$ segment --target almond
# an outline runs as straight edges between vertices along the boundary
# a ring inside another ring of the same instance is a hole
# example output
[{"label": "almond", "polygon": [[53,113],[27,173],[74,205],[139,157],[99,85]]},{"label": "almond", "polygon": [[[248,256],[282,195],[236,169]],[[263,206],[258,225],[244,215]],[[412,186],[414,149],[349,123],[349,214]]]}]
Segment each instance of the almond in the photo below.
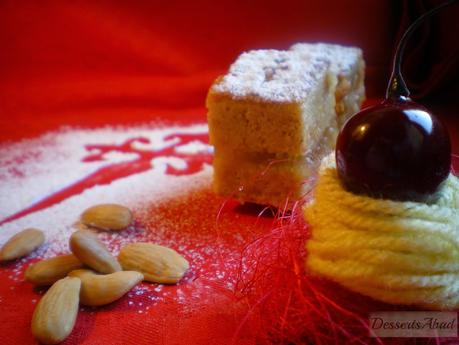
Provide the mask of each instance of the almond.
[{"label": "almond", "polygon": [[83,224],[93,227],[105,230],[121,230],[127,227],[132,223],[133,217],[131,211],[126,207],[121,205],[115,204],[101,204],[89,208],[85,210],[81,216],[81,220]]},{"label": "almond", "polygon": [[73,233],[70,238],[70,248],[74,255],[82,262],[91,268],[101,273],[111,273],[122,270],[120,264],[111,254],[103,243],[98,239],[96,235],[89,231],[80,230]]},{"label": "almond", "polygon": [[133,271],[122,271],[104,275],[100,275],[91,270],[84,269],[81,269],[70,272],[69,276],[76,277],[80,279],[82,283],[80,293],[80,302],[85,305],[92,306],[99,306],[108,304],[119,299],[136,285],[143,280],[143,276],[141,273]]},{"label": "almond", "polygon": [[172,249],[158,245],[147,243],[132,243],[123,247],[119,254],[118,259],[124,270],[132,270],[140,272],[144,275],[144,279],[151,282],[172,284],[177,282],[182,278],[189,266],[188,261]]},{"label": "almond", "polygon": [[72,331],[74,327],[77,315],[79,304],[79,296],[81,283],[80,279],[72,277],[67,277],[58,281],[47,291],[38,304],[33,314],[32,321],[32,333],[37,340],[44,344],[56,344],[64,340]]},{"label": "almond", "polygon": [[0,251],[0,261],[4,261],[16,259],[24,256],[29,254],[37,248],[42,245],[45,239],[44,233],[41,230],[30,228],[21,231],[10,238],[4,245]]},{"label": "almond", "polygon": [[68,254],[54,257],[46,260],[43,260],[29,266],[25,273],[25,279],[30,282],[37,285],[50,285],[66,276],[70,272],[83,267],[83,263],[78,258],[72,254]]}]

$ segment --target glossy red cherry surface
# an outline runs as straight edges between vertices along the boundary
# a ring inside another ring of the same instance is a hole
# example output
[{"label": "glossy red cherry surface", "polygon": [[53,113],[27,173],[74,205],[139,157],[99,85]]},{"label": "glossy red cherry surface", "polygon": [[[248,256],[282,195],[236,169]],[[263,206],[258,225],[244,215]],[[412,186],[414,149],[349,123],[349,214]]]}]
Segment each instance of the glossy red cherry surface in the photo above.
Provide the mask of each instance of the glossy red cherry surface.
[{"label": "glossy red cherry surface", "polygon": [[420,105],[410,101],[401,101],[387,100],[376,106],[367,108],[358,113],[345,124],[338,137],[336,151],[336,158],[338,174],[347,189],[357,193],[398,200],[421,200],[430,194],[434,193],[449,174],[451,161],[450,139],[446,128],[439,120]]}]

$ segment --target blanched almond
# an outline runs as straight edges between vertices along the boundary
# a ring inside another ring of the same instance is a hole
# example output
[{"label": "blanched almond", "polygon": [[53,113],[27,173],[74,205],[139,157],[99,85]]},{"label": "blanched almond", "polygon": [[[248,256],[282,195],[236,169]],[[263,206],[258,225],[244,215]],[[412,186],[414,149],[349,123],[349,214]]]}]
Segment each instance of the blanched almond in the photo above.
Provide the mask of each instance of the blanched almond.
[{"label": "blanched almond", "polygon": [[40,261],[29,266],[25,273],[25,279],[30,282],[37,285],[50,285],[66,276],[70,272],[83,267],[83,263],[78,258],[72,254],[63,255]]},{"label": "blanched almond", "polygon": [[176,283],[181,279],[189,267],[188,261],[175,251],[169,248],[149,243],[131,243],[122,248],[119,254],[118,259],[124,270],[132,270],[140,272],[144,275],[144,279],[151,282],[171,284]]},{"label": "blanched almond", "polygon": [[45,239],[44,233],[40,230],[32,228],[28,228],[16,234],[9,239],[0,250],[0,261],[4,261],[16,259],[24,256],[29,254],[37,248],[42,245]]},{"label": "blanched almond", "polygon": [[38,304],[33,314],[32,323],[32,333],[37,340],[44,344],[56,344],[64,340],[72,331],[74,327],[77,315],[79,304],[79,297],[81,281],[77,278],[71,277],[67,277],[58,281],[47,291]]},{"label": "blanched almond", "polygon": [[98,239],[96,235],[89,231],[80,230],[73,233],[70,238],[70,248],[74,255],[82,262],[91,268],[101,273],[111,273],[122,270],[120,264],[111,254],[103,243]]},{"label": "blanched almond", "polygon": [[91,270],[83,269],[72,271],[68,276],[77,277],[81,280],[82,284],[80,292],[80,302],[85,305],[92,306],[101,306],[112,302],[120,298],[137,284],[143,280],[143,276],[141,273],[133,271],[122,271],[104,275],[100,275]]},{"label": "blanched almond", "polygon": [[132,223],[133,217],[131,211],[126,207],[121,205],[115,204],[101,204],[89,208],[85,210],[81,216],[81,220],[83,224],[93,227],[105,230],[121,230],[127,227]]}]

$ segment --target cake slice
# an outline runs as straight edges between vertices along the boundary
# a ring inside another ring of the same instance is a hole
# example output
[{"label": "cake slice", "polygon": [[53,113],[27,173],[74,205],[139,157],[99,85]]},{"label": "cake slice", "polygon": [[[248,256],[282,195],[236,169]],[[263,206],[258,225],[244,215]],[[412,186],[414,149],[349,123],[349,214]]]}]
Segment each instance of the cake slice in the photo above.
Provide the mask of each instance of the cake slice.
[{"label": "cake slice", "polygon": [[289,48],[291,50],[297,52],[307,59],[324,59],[330,63],[330,70],[336,76],[338,81],[335,93],[336,105],[335,107],[340,128],[348,118],[360,110],[360,107],[365,98],[364,76],[365,66],[361,49],[354,47],[347,47],[334,44],[318,43],[298,43]]},{"label": "cake slice", "polygon": [[[328,72],[329,62],[301,58],[299,54],[287,51],[269,50],[256,50],[242,54],[231,67],[228,74],[216,80],[209,92],[207,100],[210,140],[217,150],[232,150],[274,154],[302,155],[318,141],[326,128],[336,123],[334,108],[334,93],[329,90],[334,89],[336,84],[335,77]],[[305,128],[314,123],[316,127],[313,132]],[[323,116],[316,116],[321,112]]]},{"label": "cake slice", "polygon": [[[336,71],[331,58],[327,55],[322,56],[316,52],[306,53],[307,49],[303,47],[292,47],[290,51],[268,50],[259,50],[243,53],[230,68],[228,74],[217,79],[209,90],[207,101],[210,142],[215,147],[214,170],[214,188],[217,194],[232,197],[242,202],[251,202],[289,208],[310,189],[310,183],[320,163],[321,158],[330,152],[334,147],[339,126],[336,108],[337,87],[340,76]],[[359,77],[350,74],[350,79]]]}]

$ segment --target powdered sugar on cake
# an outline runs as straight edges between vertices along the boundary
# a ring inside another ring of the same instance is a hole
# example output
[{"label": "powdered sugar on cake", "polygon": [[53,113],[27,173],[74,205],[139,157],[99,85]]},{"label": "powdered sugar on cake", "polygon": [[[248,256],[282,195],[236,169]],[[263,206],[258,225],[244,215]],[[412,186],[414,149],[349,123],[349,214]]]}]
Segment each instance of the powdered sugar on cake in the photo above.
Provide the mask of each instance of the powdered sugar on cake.
[{"label": "powdered sugar on cake", "polygon": [[329,62],[331,71],[335,74],[344,74],[350,72],[354,67],[357,61],[361,60],[362,52],[360,48],[343,46],[334,44],[320,43],[298,43],[289,48],[290,50],[299,54],[304,59],[321,60]]},{"label": "powdered sugar on cake", "polygon": [[318,82],[325,76],[329,62],[325,61],[306,59],[296,52],[275,50],[254,50],[242,54],[230,68],[228,74],[224,76],[220,82],[216,83],[213,87],[214,92],[229,93],[234,98],[254,97],[265,101],[278,102],[297,102],[305,99]]},{"label": "powdered sugar on cake", "polygon": [[324,75],[328,69],[335,75],[349,74],[355,67],[357,62],[361,60],[362,53],[361,49],[354,47],[347,47],[339,45],[322,43],[300,43],[292,46],[288,51],[278,50],[254,50],[241,54],[237,60],[231,66],[228,73],[212,87],[214,92],[229,93],[234,99],[251,97],[270,102],[295,102],[303,100],[307,97],[310,91]]}]

